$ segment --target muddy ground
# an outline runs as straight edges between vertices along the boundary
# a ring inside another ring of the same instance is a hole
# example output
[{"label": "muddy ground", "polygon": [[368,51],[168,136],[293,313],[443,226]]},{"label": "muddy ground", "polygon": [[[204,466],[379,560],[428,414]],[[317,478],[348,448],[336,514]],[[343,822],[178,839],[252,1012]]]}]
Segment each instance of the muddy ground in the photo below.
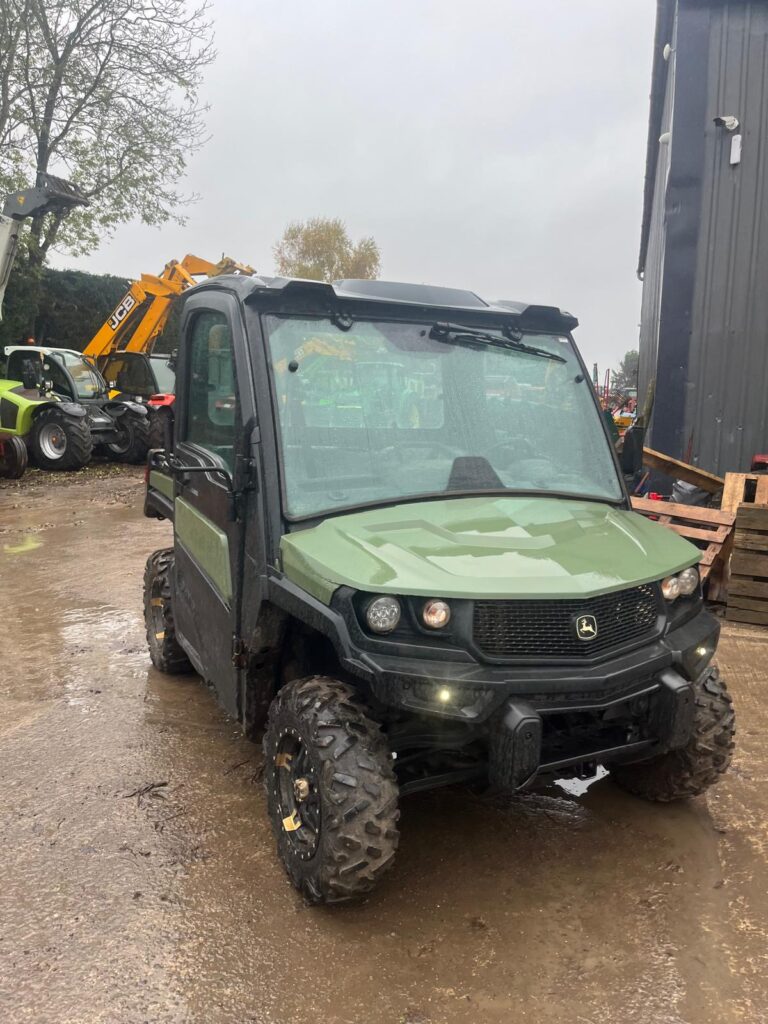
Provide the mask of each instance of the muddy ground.
[{"label": "muddy ground", "polygon": [[361,906],[311,910],[289,886],[275,855],[258,776],[260,757],[195,678],[165,678],[149,667],[141,619],[141,577],[147,553],[168,541],[169,526],[141,518],[141,471],[101,469],[73,477],[32,475],[20,484],[0,483],[0,766],[0,1020],[5,1024],[463,1024],[530,1021],[539,1024],[719,1024],[768,1022],[768,742],[767,634],[749,629],[727,629],[719,658],[736,700],[740,728],[735,768],[708,798],[677,806],[651,806],[625,795],[604,778],[577,797],[555,788],[498,805],[462,791],[444,791],[404,801],[399,860],[378,891]]}]

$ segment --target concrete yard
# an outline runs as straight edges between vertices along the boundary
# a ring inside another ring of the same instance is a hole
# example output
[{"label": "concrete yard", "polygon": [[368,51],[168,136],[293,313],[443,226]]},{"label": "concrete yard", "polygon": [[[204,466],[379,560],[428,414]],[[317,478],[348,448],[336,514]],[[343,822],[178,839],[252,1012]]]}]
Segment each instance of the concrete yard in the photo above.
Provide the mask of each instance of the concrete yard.
[{"label": "concrete yard", "polygon": [[142,470],[105,467],[66,477],[30,473],[22,483],[0,482],[0,594],[4,611],[0,633],[0,1022],[12,1024],[464,1024],[531,1021],[540,1024],[757,1024],[768,1021],[768,632],[749,628],[726,628],[719,660],[736,702],[738,735],[735,766],[709,796],[680,806],[653,806],[624,794],[605,777],[577,796],[556,787],[500,803],[462,791],[443,791],[403,801],[401,846],[395,867],[374,895],[361,905],[312,910],[290,886],[275,854],[259,777],[260,750],[243,739],[196,677],[166,678],[149,667],[141,613],[141,579],[146,556],[169,539],[170,526],[141,517]]}]

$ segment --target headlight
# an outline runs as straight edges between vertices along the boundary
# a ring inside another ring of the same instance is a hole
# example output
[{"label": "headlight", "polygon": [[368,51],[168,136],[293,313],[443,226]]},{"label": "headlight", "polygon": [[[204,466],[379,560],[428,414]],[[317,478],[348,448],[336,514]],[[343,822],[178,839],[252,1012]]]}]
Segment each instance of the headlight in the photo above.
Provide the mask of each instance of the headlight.
[{"label": "headlight", "polygon": [[433,599],[426,602],[422,611],[422,618],[425,625],[432,629],[439,629],[445,627],[450,620],[451,614],[450,607],[445,601],[437,599]]},{"label": "headlight", "polygon": [[678,574],[679,589],[679,593],[686,596],[692,594],[697,590],[699,582],[699,575],[698,570],[694,567],[689,567]]},{"label": "headlight", "polygon": [[379,634],[385,634],[393,631],[398,624],[401,616],[400,604],[395,597],[382,596],[372,600],[368,605],[365,612],[366,621],[372,632]]},{"label": "headlight", "polygon": [[693,594],[697,590],[699,583],[699,575],[698,570],[694,567],[688,567],[677,574],[663,579],[661,583],[661,588],[663,596],[667,601],[672,602],[679,596],[688,596]]}]

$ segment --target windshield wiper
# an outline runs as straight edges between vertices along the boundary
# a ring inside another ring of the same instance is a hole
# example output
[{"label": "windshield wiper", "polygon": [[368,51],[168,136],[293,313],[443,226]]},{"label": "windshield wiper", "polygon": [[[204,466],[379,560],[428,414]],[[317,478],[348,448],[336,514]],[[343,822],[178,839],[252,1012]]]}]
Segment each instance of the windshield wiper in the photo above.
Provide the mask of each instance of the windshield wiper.
[{"label": "windshield wiper", "polygon": [[467,341],[487,344],[491,346],[511,350],[544,358],[566,364],[566,360],[561,356],[541,348],[528,345],[516,338],[510,337],[502,337],[482,330],[446,322],[436,322],[432,326],[428,335],[431,339],[449,343]]}]

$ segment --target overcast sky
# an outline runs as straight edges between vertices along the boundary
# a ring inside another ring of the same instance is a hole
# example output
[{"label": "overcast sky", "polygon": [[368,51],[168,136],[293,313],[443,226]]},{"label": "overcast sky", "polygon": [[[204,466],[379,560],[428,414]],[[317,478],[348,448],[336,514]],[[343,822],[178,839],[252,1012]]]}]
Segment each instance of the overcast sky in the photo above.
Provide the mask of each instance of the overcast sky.
[{"label": "overcast sky", "polygon": [[354,237],[372,234],[382,249],[383,278],[467,287],[487,298],[510,298],[556,305],[575,313],[581,322],[576,336],[587,362],[598,361],[602,370],[637,345],[640,287],[636,279],[655,3],[648,0],[291,0],[213,0],[218,59],[207,72],[204,89],[211,139],[190,161],[185,188],[200,195],[184,226],[169,225],[159,230],[132,224],[121,227],[95,254],[79,261],[57,256],[55,264],[134,277],[190,252],[216,260],[224,253],[272,274],[272,247],[288,221],[317,215],[342,217]]}]

